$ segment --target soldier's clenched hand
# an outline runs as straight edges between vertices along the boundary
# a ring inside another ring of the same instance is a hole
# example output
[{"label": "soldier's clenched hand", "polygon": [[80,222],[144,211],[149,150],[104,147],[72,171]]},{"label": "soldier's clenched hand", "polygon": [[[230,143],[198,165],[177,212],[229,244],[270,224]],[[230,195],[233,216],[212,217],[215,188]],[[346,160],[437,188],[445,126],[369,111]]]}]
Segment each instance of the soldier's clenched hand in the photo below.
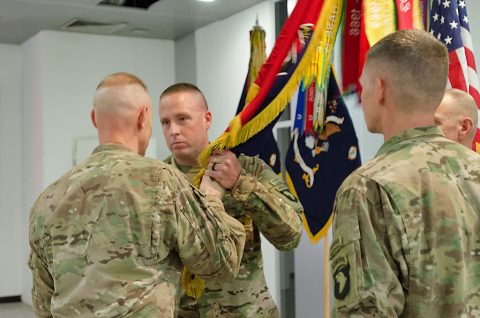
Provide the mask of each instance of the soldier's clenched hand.
[{"label": "soldier's clenched hand", "polygon": [[203,193],[217,196],[220,199],[222,199],[225,192],[225,190],[220,184],[210,177],[206,175],[205,174],[202,178],[201,184],[200,184],[199,188]]},{"label": "soldier's clenched hand", "polygon": [[211,156],[209,162],[209,164],[205,173],[206,175],[211,177],[217,181],[223,188],[228,189],[232,189],[236,184],[238,180],[241,173],[241,168],[240,163],[238,159],[234,153],[228,150],[215,150]]}]

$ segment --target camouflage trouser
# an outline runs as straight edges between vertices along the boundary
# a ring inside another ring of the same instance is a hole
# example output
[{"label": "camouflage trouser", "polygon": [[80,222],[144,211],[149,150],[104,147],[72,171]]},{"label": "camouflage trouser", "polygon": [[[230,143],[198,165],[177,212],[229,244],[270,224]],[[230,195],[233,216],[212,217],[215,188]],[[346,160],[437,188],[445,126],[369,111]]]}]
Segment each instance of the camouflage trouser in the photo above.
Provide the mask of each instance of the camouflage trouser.
[{"label": "camouflage trouser", "polygon": [[198,301],[193,298],[189,297],[185,294],[183,293],[180,299],[180,304],[178,313],[177,317],[180,318],[198,318],[200,317]]},{"label": "camouflage trouser", "polygon": [[247,302],[240,306],[233,306],[223,305],[213,302],[209,296],[214,296],[215,293],[208,295],[208,293],[198,301],[184,294],[182,296],[180,302],[180,306],[177,317],[182,318],[212,318],[216,317],[221,318],[280,318],[279,312],[273,300],[268,297],[263,297],[263,302],[261,302],[261,306],[255,302],[251,303]]}]

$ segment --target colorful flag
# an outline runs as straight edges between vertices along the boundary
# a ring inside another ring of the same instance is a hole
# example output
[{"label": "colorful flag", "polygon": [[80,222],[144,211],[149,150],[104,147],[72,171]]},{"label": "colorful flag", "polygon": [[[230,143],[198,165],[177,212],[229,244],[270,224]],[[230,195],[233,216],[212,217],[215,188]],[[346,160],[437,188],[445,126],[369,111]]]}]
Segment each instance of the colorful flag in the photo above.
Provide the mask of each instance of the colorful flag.
[{"label": "colorful flag", "polygon": [[[247,93],[251,85],[254,83],[260,69],[266,60],[266,56],[265,33],[264,29],[259,26],[258,21],[250,32],[250,57],[248,70],[244,86],[236,114],[237,115],[242,111],[246,104]],[[267,163],[272,168],[274,172],[278,174],[281,172],[281,168],[279,150],[277,143],[271,130],[269,130],[262,134],[258,134],[248,142],[243,145],[242,149],[235,149],[234,151],[238,154],[241,150],[243,154],[250,156],[257,156]]]},{"label": "colorful flag", "polygon": [[[309,128],[309,119],[308,100],[315,99],[308,90],[313,86],[301,88],[298,93],[296,114],[292,140],[286,158],[287,182],[292,192],[298,197],[304,208],[304,224],[307,232],[312,242],[316,243],[327,233],[332,219],[333,205],[336,192],[345,178],[361,164],[360,154],[358,148],[358,142],[354,128],[347,109],[340,92],[335,78],[332,74],[328,86],[327,99],[325,107],[323,129],[319,134]],[[314,96],[320,92],[313,91]]]},{"label": "colorful flag", "polygon": [[380,39],[396,30],[396,11],[395,0],[347,0],[346,6],[347,8],[344,31],[349,33],[344,34],[343,48],[342,53],[342,74],[344,93],[356,93],[360,98],[361,92],[361,87],[359,80],[365,61],[368,49]]},{"label": "colorful flag", "polygon": [[342,55],[342,70],[343,88],[345,94],[356,92],[360,97],[361,91],[359,80],[365,61],[368,49],[385,36],[398,30],[403,29],[425,29],[423,17],[428,13],[427,7],[428,0],[346,0],[346,17],[345,22]]},{"label": "colorful flag", "polygon": [[361,69],[359,69],[360,55],[361,20],[362,14],[362,0],[346,0],[345,24],[344,27],[342,43],[342,71],[343,91],[346,93],[351,93],[356,91],[359,76]]},{"label": "colorful flag", "polygon": [[[480,92],[474,57],[472,41],[470,31],[465,0],[433,0],[430,15],[430,33],[446,45],[448,49],[450,62],[449,69],[449,85],[453,88],[459,89],[469,93],[475,99],[477,106],[480,110]],[[478,128],[472,147],[476,151],[480,153],[480,129]]]},{"label": "colorful flag", "polygon": [[200,155],[199,160],[202,166],[206,166],[209,157],[214,149],[232,149],[239,152],[242,147],[253,137],[272,130],[273,126],[287,105],[302,80],[307,79],[309,83],[315,77],[319,86],[323,88],[325,76],[329,67],[337,33],[343,13],[344,0],[298,0],[294,9],[285,23],[267,60],[263,65],[253,85],[251,85],[246,96],[246,105],[240,113],[232,119],[226,131],[209,145]]}]

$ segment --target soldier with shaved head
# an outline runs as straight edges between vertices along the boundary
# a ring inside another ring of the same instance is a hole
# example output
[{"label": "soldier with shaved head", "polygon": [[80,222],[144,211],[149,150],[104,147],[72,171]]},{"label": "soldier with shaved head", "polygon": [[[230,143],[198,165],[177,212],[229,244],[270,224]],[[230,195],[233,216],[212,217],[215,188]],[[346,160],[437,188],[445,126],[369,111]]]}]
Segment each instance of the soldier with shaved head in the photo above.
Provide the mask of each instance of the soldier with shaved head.
[{"label": "soldier with shaved head", "polygon": [[204,177],[199,190],[192,187],[181,173],[163,162],[144,157],[152,129],[151,99],[143,82],[127,72],[108,75],[98,86],[94,98],[91,119],[98,132],[99,144],[90,157],[66,173],[43,192],[32,207],[30,215],[30,241],[31,251],[29,264],[33,275],[33,307],[37,317],[176,317],[178,308],[179,283],[183,266],[188,266],[192,272],[207,280],[231,280],[238,272],[245,239],[243,225],[225,213],[221,200],[225,190],[208,177]]},{"label": "soldier with shaved head", "polygon": [[437,109],[435,115],[435,122],[441,129],[446,137],[463,145],[471,149],[478,125],[478,108],[472,96],[465,92],[458,89],[448,89],[446,92],[440,105]]},{"label": "soldier with shaved head", "polygon": [[370,131],[384,135],[384,142],[374,159],[354,171],[343,183],[337,193],[334,208],[333,241],[330,251],[334,300],[333,317],[480,317],[480,155],[446,138],[435,124],[434,115],[444,95],[447,79],[449,59],[446,47],[427,32],[418,30],[402,30],[388,35],[370,48],[360,80],[362,87],[362,105],[367,126]]}]

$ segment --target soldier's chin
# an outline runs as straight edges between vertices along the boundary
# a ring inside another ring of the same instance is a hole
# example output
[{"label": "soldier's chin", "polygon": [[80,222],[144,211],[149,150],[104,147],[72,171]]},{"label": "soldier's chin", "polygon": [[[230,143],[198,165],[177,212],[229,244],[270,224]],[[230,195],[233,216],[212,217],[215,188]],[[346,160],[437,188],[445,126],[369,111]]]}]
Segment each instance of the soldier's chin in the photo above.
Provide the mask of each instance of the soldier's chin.
[{"label": "soldier's chin", "polygon": [[[184,149],[178,150],[180,149],[174,149],[172,152],[173,157],[182,161],[191,161],[192,159],[192,155],[191,151],[188,150],[190,149]],[[196,160],[196,157],[195,158]]]},{"label": "soldier's chin", "polygon": [[176,148],[172,148],[171,150],[172,154],[176,157],[185,157],[188,153],[185,148],[180,149]]},{"label": "soldier's chin", "polygon": [[173,154],[185,154],[189,152],[189,147],[186,146],[188,145],[182,144],[173,144],[170,149]]}]

